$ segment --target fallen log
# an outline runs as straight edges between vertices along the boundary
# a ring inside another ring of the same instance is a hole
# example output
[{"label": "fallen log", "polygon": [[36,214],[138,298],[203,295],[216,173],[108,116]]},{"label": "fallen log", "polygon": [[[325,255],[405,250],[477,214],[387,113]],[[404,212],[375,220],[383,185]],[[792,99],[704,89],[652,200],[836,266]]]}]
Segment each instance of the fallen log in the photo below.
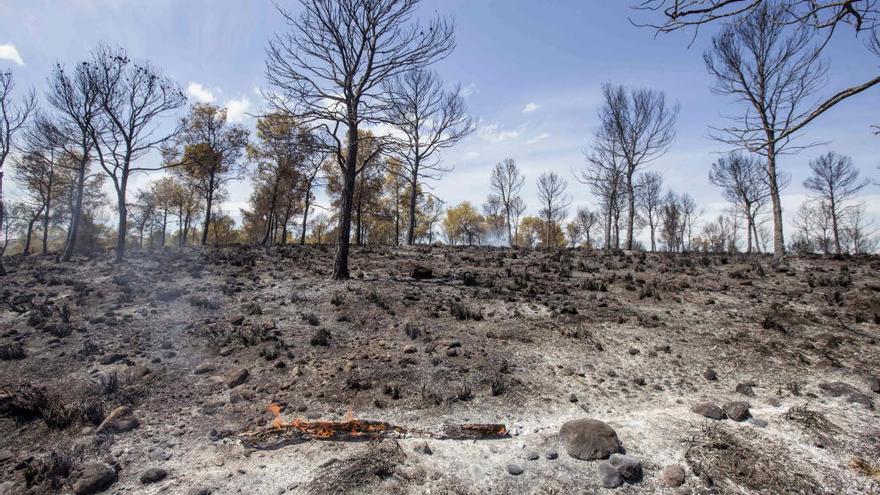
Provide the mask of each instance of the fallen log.
[{"label": "fallen log", "polygon": [[264,449],[273,449],[314,440],[333,441],[367,441],[385,438],[397,438],[408,437],[431,438],[442,440],[480,440],[504,438],[509,434],[504,424],[446,424],[435,430],[410,428],[381,421],[349,419],[338,421],[317,420],[313,421],[297,419],[286,423],[281,417],[278,405],[272,404],[266,408],[276,416],[271,425],[239,434],[239,440],[245,448]]}]

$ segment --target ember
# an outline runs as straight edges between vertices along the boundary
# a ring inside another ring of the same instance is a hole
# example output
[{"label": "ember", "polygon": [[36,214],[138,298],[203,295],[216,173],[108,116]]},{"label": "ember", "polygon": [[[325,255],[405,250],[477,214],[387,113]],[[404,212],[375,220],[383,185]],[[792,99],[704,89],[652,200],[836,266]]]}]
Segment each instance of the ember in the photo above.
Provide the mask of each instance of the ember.
[{"label": "ember", "polygon": [[404,436],[428,437],[445,440],[471,440],[504,438],[508,436],[506,426],[501,424],[459,424],[443,425],[436,431],[408,428],[381,421],[354,419],[350,409],[343,421],[333,421],[321,420],[311,421],[298,418],[291,421],[284,421],[279,404],[272,403],[266,407],[275,417],[269,427],[241,433],[239,439],[245,447],[262,449],[277,448],[286,445],[301,443],[312,440],[353,441],[374,440],[384,438],[397,438]]}]

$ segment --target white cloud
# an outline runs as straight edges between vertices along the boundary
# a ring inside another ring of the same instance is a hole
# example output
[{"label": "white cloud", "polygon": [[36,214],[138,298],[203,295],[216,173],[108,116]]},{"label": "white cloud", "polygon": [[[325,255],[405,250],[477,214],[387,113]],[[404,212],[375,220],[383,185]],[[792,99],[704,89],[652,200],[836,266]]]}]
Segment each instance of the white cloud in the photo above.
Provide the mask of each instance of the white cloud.
[{"label": "white cloud", "polygon": [[548,138],[552,135],[548,133],[542,133],[527,141],[527,144],[535,144]]},{"label": "white cloud", "polygon": [[24,65],[24,62],[15,45],[11,44],[2,44],[0,47],[0,60],[7,60],[12,62],[18,65]]},{"label": "white cloud", "polygon": [[477,87],[475,83],[472,82],[461,88],[460,93],[461,96],[466,97],[471,95],[477,92]]},{"label": "white cloud", "polygon": [[196,82],[190,82],[187,88],[187,93],[189,97],[201,103],[211,103],[216,99],[212,91],[201,84]]},{"label": "white cloud", "polygon": [[251,104],[250,100],[246,97],[241,97],[243,98],[229,100],[226,104],[228,122],[242,122],[246,116]]},{"label": "white cloud", "polygon": [[525,113],[530,113],[535,111],[542,107],[541,106],[534,102],[530,102],[523,108],[522,112]]},{"label": "white cloud", "polygon": [[483,125],[478,127],[478,133],[484,140],[497,143],[516,139],[520,137],[521,133],[519,130],[508,129],[504,129],[497,123]]}]

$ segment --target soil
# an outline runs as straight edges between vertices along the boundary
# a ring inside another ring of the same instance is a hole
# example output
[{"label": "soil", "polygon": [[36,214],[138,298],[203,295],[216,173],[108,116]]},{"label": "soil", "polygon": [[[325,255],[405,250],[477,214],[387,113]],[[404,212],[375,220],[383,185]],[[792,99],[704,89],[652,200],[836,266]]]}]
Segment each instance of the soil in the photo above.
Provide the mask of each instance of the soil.
[{"label": "soil", "polygon": [[[880,423],[876,409],[880,366],[880,258],[842,258],[683,254],[607,253],[576,250],[550,252],[489,248],[355,248],[352,281],[330,281],[333,248],[292,246],[266,248],[230,247],[135,254],[119,266],[108,256],[60,264],[50,257],[11,258],[0,291],[0,493],[69,493],[93,472],[110,484],[105,493],[601,493],[880,494]],[[503,423],[510,435],[500,439],[452,440],[407,433],[371,442],[310,440],[255,447],[241,442],[239,434],[272,426],[271,404],[278,404],[284,420],[375,420],[420,432],[463,423]],[[558,436],[563,423],[582,418],[602,420],[615,430],[626,454],[640,460],[643,476],[616,489],[603,489],[597,462],[571,458]],[[735,412],[736,419],[711,420],[693,410],[706,402]],[[669,488],[660,473],[675,463],[685,468],[684,486]]]}]

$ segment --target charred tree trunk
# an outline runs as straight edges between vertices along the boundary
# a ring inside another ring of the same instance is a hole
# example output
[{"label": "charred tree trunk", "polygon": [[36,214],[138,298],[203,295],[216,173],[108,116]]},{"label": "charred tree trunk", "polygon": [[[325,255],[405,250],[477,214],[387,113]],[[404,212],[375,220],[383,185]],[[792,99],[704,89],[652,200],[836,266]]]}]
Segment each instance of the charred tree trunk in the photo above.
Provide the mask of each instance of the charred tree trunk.
[{"label": "charred tree trunk", "polygon": [[351,219],[353,199],[357,170],[358,138],[357,120],[353,119],[349,121],[348,132],[348,148],[343,172],[344,180],[337,232],[334,263],[332,278],[336,280],[345,280],[350,278],[349,265]]},{"label": "charred tree trunk", "polygon": [[62,261],[70,261],[75,250],[82,212],[85,178],[85,171],[88,158],[84,155],[80,160],[78,169],[74,205],[71,224],[68,234],[67,240],[62,257]]}]

